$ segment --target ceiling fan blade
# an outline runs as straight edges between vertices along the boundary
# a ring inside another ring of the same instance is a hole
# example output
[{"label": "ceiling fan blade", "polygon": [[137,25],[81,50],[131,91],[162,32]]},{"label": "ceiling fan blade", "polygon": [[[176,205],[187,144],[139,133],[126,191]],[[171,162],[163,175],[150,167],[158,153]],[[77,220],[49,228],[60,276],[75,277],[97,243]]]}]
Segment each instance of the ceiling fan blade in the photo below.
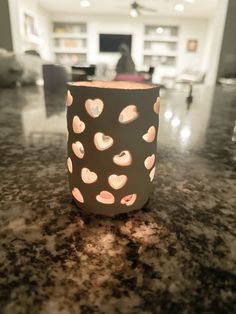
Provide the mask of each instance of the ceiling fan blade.
[{"label": "ceiling fan blade", "polygon": [[139,9],[144,11],[153,12],[158,12],[158,10],[153,8],[145,7],[147,6],[138,5]]},{"label": "ceiling fan blade", "polygon": [[134,10],[138,13],[136,14],[140,14],[141,12],[141,11],[153,13],[157,13],[159,11],[156,9],[152,8],[141,5],[136,1],[135,0],[132,4],[131,2],[131,10]]}]

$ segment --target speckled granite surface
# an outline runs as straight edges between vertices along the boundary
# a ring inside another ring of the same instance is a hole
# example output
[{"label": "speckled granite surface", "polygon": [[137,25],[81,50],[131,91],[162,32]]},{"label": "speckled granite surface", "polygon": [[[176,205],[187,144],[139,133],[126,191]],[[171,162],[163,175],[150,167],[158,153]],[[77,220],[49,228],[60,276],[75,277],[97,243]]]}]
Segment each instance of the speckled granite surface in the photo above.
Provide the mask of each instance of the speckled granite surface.
[{"label": "speckled granite surface", "polygon": [[0,90],[0,183],[0,226],[0,312],[5,314],[36,313],[54,314],[81,313],[133,313],[137,314],[166,313],[236,313],[236,246],[235,227],[236,195],[235,191],[236,179],[236,144],[233,130],[235,125],[236,109],[235,91],[225,91],[220,87],[216,90],[196,88],[194,101],[188,110],[185,101],[185,92],[162,93],[162,103],[158,149],[157,175],[149,202],[144,210],[111,218],[107,218],[89,215],[79,211],[72,202],[68,189],[66,163],[66,134],[64,104],[63,97],[54,96],[45,107],[42,89],[37,87],[12,90]]}]

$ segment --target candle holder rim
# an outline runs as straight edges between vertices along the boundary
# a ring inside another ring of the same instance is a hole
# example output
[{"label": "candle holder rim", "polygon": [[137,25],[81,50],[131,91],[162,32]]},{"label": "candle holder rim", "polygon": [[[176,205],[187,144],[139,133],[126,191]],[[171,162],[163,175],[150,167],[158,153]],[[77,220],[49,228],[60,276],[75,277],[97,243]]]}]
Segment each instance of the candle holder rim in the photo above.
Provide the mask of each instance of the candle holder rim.
[{"label": "candle holder rim", "polygon": [[70,87],[86,88],[90,88],[94,89],[95,88],[109,90],[126,90],[130,91],[141,90],[145,90],[149,91],[160,87],[156,84],[149,84],[137,82],[125,81],[90,81],[92,82],[84,81],[79,81],[73,82],[69,81],[71,82],[67,82],[68,89]]}]

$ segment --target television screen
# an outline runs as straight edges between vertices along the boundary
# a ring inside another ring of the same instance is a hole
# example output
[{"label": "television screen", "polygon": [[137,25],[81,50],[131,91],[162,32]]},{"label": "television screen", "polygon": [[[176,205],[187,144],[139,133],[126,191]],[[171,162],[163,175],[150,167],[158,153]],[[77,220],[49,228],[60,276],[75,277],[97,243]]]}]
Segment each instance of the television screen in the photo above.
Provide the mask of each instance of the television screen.
[{"label": "television screen", "polygon": [[121,44],[126,44],[129,48],[131,52],[132,39],[132,35],[116,34],[99,34],[99,48],[100,52],[119,52],[119,48]]}]

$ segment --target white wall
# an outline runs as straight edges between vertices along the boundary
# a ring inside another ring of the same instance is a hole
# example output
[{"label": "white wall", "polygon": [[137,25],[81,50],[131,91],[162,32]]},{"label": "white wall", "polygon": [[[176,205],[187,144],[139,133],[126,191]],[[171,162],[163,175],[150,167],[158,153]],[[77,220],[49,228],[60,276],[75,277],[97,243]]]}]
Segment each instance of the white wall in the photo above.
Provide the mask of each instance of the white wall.
[{"label": "white wall", "polygon": [[[206,35],[208,24],[208,19],[193,19],[187,18],[189,19],[181,19],[179,22],[180,30],[179,35],[178,66],[178,70],[181,71],[186,68],[187,69],[198,70],[203,71],[203,60],[205,52],[206,42]],[[190,39],[195,39],[198,41],[197,52],[187,52],[187,41]]]},{"label": "white wall", "polygon": [[52,35],[51,37],[52,31],[52,24],[51,22],[49,13],[44,10],[43,8],[39,7],[38,8],[37,12],[38,14],[38,26],[41,33],[41,37],[43,38],[41,46],[41,50],[42,56],[45,60],[52,60],[54,59],[54,55],[52,49],[53,44],[52,43]]},{"label": "white wall", "polygon": [[99,34],[101,33],[132,34],[132,54],[134,61],[136,65],[142,65],[142,53],[143,43],[141,39],[143,33],[143,29],[142,24],[138,25],[135,23],[120,22],[116,17],[115,23],[113,19],[108,18],[100,19],[100,18],[93,21],[89,22],[88,27],[88,39],[89,37],[88,46],[88,61],[91,63],[95,63],[104,62],[108,63],[112,67],[114,67],[120,55],[119,53],[99,53]]},{"label": "white wall", "polygon": [[217,75],[220,56],[222,42],[227,10],[228,4],[228,0],[218,0],[217,10],[215,14],[209,22],[207,36],[207,44],[206,51],[203,62],[203,67],[206,72],[206,76],[205,81],[207,85],[215,85]]},{"label": "white wall", "polygon": [[[52,21],[63,21],[84,22],[88,22],[88,63],[94,63],[105,62],[114,67],[119,57],[119,54],[107,53],[99,53],[98,36],[99,33],[120,33],[133,35],[132,54],[134,60],[138,68],[143,66],[143,33],[145,24],[179,26],[179,39],[177,64],[176,68],[170,68],[164,73],[175,76],[187,68],[202,71],[206,73],[206,83],[209,85],[215,85],[221,47],[228,0],[219,0],[216,14],[211,18],[192,18],[160,17],[156,18],[152,17],[140,17],[134,20],[128,16],[89,15],[67,14],[50,14],[38,5],[36,0],[9,0],[10,11],[13,34],[14,52],[23,52],[24,42],[22,31],[23,24],[22,21],[23,12],[27,12],[35,17],[37,26],[42,39],[40,43],[40,52],[43,58],[47,60],[53,60],[54,56],[52,46]],[[194,39],[198,40],[198,48],[196,53],[187,52],[186,45],[188,39]],[[161,74],[162,70],[159,66],[157,74]]]},{"label": "white wall", "polygon": [[31,15],[35,20],[36,29],[37,29],[39,36],[32,37],[31,40],[37,45],[39,49],[38,49],[43,59],[48,60],[52,60],[53,58],[52,48],[51,31],[51,22],[50,18],[49,13],[42,8],[38,5],[37,1],[25,0],[9,0],[10,12],[11,23],[12,29],[13,42],[14,52],[18,53],[22,53],[30,44],[29,43],[24,35],[24,13]]},{"label": "white wall", "polygon": [[[11,17],[13,32],[14,50],[17,52],[22,52],[24,47],[23,24],[23,16],[24,12],[28,13],[34,17],[41,38],[40,47],[40,52],[43,58],[47,60],[53,60],[54,57],[52,47],[52,25],[51,21],[60,21],[87,22],[88,28],[88,63],[95,63],[106,62],[111,68],[114,67],[119,57],[119,54],[99,52],[98,37],[99,33],[120,33],[133,35],[132,50],[132,55],[136,65],[139,69],[143,64],[143,36],[145,24],[179,26],[179,36],[177,66],[174,68],[165,69],[161,68],[157,69],[157,75],[162,76],[163,74],[175,76],[187,68],[207,72],[207,83],[212,86],[216,74],[220,51],[220,47],[223,31],[223,23],[225,15],[225,3],[229,0],[222,0],[220,8],[218,8],[216,16],[210,20],[206,18],[178,18],[174,17],[170,18],[162,17],[155,18],[151,17],[140,17],[137,19],[133,19],[128,16],[86,15],[81,16],[77,14],[50,14],[37,4],[37,0],[33,1],[29,0],[10,0]],[[186,45],[188,39],[194,39],[198,40],[198,48],[196,53],[187,52]]]},{"label": "white wall", "polygon": [[[149,17],[140,17],[137,19],[133,19],[129,17],[100,15],[85,15],[82,17],[75,14],[68,15],[66,16],[62,14],[52,14],[50,18],[54,21],[74,21],[88,22],[88,63],[107,62],[113,67],[117,61],[119,54],[107,53],[99,53],[98,40],[98,33],[114,33],[133,34],[132,50],[132,55],[135,62],[138,67],[142,66],[143,59],[142,55],[143,47],[143,38],[144,26],[145,24],[162,25],[167,25],[179,26],[179,38],[178,53],[179,57],[177,61],[177,72],[180,72],[184,69],[190,67],[194,69],[203,70],[203,62],[206,44],[206,36],[208,25],[208,18],[166,18],[162,17],[157,19]],[[198,48],[196,53],[190,53],[186,51],[187,39],[198,39]]]},{"label": "white wall", "polygon": [[13,45],[13,49],[15,53],[21,53],[22,51],[22,42],[20,30],[20,17],[18,4],[19,4],[17,0],[9,0],[9,6],[10,14],[11,26]]},{"label": "white wall", "polygon": [[234,0],[229,0],[229,5],[228,7],[224,31],[222,44],[220,57],[219,60],[218,74],[217,77],[218,78],[222,77],[228,74],[236,73],[236,41],[231,39],[233,39],[235,35],[234,35],[236,28],[236,1]]}]

